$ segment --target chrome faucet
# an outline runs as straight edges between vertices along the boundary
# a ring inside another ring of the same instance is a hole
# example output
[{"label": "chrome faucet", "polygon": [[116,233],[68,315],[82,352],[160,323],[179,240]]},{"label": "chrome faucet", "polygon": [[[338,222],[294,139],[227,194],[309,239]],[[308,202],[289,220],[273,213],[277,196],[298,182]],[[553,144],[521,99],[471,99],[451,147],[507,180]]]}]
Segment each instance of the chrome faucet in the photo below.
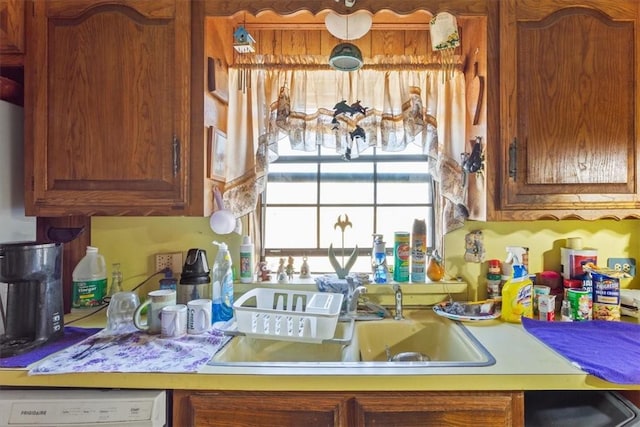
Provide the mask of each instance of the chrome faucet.
[{"label": "chrome faucet", "polygon": [[351,288],[347,298],[347,315],[355,317],[357,315],[357,311],[358,303],[360,295],[367,292],[367,288],[364,286],[358,286],[351,290]]},{"label": "chrome faucet", "polygon": [[395,314],[394,319],[397,320],[402,320],[404,319],[403,314],[403,296],[402,291],[399,284],[395,283],[394,285],[393,283],[393,289],[395,293]]}]

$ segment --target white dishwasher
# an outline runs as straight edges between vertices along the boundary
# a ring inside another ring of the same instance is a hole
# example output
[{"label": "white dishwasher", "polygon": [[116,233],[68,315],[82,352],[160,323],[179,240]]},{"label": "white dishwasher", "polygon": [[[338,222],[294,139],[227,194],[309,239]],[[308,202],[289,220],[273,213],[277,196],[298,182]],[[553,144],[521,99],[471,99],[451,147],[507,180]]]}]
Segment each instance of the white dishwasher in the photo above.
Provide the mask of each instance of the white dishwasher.
[{"label": "white dishwasher", "polygon": [[45,426],[63,427],[68,426],[81,427],[98,425],[102,427],[163,427],[167,425],[167,393],[163,390],[86,389],[2,389],[0,393],[0,426],[40,427]]}]

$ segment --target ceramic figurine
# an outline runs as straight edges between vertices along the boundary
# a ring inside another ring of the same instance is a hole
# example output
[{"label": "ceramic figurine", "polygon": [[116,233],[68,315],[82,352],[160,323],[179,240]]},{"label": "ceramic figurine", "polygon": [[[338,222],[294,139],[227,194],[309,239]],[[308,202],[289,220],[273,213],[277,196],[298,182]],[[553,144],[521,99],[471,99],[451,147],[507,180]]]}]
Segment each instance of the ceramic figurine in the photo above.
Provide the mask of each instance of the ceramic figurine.
[{"label": "ceramic figurine", "polygon": [[285,269],[289,282],[290,281],[293,279],[294,269],[293,263],[294,261],[293,257],[289,256],[288,259],[287,265]]},{"label": "ceramic figurine", "polygon": [[300,270],[300,278],[303,279],[311,278],[310,272],[309,271],[308,258],[307,256],[303,256],[303,261]]},{"label": "ceramic figurine", "polygon": [[277,272],[277,279],[278,283],[283,284],[288,283],[288,279],[287,275],[285,271],[285,260],[284,258],[280,258],[279,265]]},{"label": "ceramic figurine", "polygon": [[267,265],[266,261],[262,261],[258,263],[257,270],[257,277],[259,282],[267,282],[271,280],[271,272]]}]

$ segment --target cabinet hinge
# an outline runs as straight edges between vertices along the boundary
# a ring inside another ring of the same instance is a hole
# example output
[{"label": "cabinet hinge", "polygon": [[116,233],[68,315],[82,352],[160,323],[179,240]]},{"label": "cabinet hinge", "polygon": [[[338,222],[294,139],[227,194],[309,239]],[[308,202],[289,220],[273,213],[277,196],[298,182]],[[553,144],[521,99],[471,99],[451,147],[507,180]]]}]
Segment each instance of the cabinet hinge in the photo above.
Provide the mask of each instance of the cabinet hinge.
[{"label": "cabinet hinge", "polygon": [[174,177],[177,176],[180,170],[180,143],[178,138],[174,134],[173,141],[173,173]]},{"label": "cabinet hinge", "polygon": [[508,172],[510,178],[516,179],[517,163],[517,140],[515,137],[512,142],[509,146],[509,154],[508,165],[509,167]]}]

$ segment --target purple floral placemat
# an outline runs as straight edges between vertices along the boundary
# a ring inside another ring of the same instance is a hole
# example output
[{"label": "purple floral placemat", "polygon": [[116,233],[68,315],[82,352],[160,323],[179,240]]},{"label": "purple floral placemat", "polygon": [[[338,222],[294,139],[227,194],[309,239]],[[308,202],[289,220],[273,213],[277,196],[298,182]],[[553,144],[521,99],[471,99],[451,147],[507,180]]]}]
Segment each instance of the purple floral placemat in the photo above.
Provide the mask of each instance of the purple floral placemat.
[{"label": "purple floral placemat", "polygon": [[215,328],[206,333],[198,335],[186,335],[180,338],[162,338],[158,335],[152,335],[136,330],[115,334],[103,331],[40,362],[30,369],[29,375],[78,373],[85,372],[150,372],[183,373],[195,372],[211,358],[230,338]]},{"label": "purple floral placemat", "polygon": [[26,353],[0,359],[0,368],[23,368],[33,363],[41,360],[50,355],[73,345],[100,331],[102,328],[83,328],[67,326],[64,329],[64,335],[60,339],[45,344]]}]

